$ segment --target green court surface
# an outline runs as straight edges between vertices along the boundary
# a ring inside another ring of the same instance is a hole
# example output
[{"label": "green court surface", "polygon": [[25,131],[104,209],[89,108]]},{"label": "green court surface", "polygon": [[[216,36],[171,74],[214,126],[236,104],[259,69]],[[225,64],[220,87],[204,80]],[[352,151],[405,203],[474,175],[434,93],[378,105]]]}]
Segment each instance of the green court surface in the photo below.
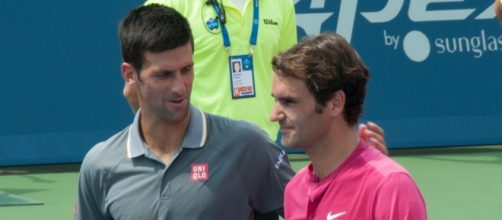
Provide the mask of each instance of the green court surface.
[{"label": "green court surface", "polygon": [[[476,147],[463,147],[432,149],[391,150],[392,158],[400,163],[409,170],[417,182],[426,199],[429,219],[436,220],[452,219],[459,220],[468,220],[472,219],[493,220],[502,219],[502,146],[480,146]],[[78,175],[78,164],[68,165],[40,166],[30,167],[0,167],[0,192],[28,201],[44,203],[36,205],[0,205],[0,220],[26,220],[31,219],[54,220],[61,220],[72,219],[73,207],[76,195],[76,187]],[[289,155],[295,171],[299,169],[309,162],[305,155]]]}]

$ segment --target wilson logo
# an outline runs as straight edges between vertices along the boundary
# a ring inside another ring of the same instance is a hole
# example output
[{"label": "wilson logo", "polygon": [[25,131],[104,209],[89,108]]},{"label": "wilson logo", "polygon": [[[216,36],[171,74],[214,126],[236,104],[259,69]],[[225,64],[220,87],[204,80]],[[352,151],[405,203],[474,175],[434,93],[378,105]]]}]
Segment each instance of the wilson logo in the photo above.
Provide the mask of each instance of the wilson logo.
[{"label": "wilson logo", "polygon": [[271,19],[263,19],[264,24],[271,25],[278,25],[278,22],[274,21]]}]

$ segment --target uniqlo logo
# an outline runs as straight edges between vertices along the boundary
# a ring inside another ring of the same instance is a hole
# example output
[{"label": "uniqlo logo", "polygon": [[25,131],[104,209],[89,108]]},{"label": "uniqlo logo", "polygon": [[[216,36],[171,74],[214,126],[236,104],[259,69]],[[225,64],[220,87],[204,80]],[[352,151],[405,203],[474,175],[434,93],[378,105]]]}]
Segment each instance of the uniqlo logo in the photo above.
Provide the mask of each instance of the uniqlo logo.
[{"label": "uniqlo logo", "polygon": [[208,180],[209,173],[208,170],[208,164],[206,163],[202,163],[204,164],[192,164],[191,167],[191,180],[194,181],[204,181]]}]

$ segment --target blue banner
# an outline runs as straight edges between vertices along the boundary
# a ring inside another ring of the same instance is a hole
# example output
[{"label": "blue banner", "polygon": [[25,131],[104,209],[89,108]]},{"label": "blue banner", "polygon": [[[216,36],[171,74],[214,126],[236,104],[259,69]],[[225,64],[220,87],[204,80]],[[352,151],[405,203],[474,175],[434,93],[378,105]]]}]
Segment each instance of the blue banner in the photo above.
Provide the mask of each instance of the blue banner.
[{"label": "blue banner", "polygon": [[0,124],[0,166],[35,164],[47,164],[80,162],[86,153],[93,145],[119,131],[129,123],[133,116],[122,95],[123,83],[120,72],[121,57],[117,35],[118,22],[129,10],[142,4],[140,0],[130,1],[40,1],[36,0],[18,1],[2,1],[0,8],[0,70],[1,74],[0,87],[0,112],[2,116]]},{"label": "blue banner", "polygon": [[[387,142],[391,148],[502,144],[502,100],[502,70],[499,65],[502,55],[502,28],[496,20],[493,10],[493,0],[295,0],[299,37],[318,34],[323,31],[336,31],[349,40],[359,52],[372,72],[363,121],[371,119],[385,128]],[[0,112],[3,116],[0,126],[0,166],[65,163],[78,163],[93,145],[119,131],[129,124],[133,116],[122,95],[122,82],[119,66],[121,61],[117,32],[118,21],[130,10],[142,4],[144,0],[114,1],[3,1],[0,10],[0,26],[2,30],[0,37],[0,70],[2,79],[0,83]]]}]

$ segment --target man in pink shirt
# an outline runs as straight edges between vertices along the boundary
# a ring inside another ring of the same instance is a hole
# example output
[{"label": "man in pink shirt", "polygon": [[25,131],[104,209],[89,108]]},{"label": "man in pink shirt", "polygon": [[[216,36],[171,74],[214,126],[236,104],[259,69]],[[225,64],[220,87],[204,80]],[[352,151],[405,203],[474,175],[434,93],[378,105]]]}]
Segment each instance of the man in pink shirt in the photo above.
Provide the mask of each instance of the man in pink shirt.
[{"label": "man in pink shirt", "polygon": [[288,184],[285,191],[285,220],[309,219],[336,220],[348,219],[361,220],[379,219],[384,220],[418,220],[427,219],[425,202],[421,193],[411,176],[402,166],[361,140],[355,126],[361,114],[369,73],[356,51],[341,36],[334,33],[326,33],[304,41],[275,57],[272,63],[275,72],[272,89],[272,95],[277,100],[270,116],[271,120],[279,122],[282,135],[282,144],[287,147],[304,150],[312,162],[300,171]]}]

